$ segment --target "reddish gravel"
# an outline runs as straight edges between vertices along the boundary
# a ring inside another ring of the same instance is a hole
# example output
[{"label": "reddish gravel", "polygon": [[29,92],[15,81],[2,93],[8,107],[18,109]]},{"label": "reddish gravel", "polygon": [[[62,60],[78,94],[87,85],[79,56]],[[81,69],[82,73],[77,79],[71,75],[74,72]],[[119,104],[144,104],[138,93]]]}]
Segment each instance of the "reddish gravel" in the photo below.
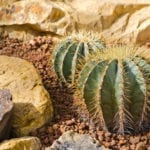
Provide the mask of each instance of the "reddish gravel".
[{"label": "reddish gravel", "polygon": [[25,42],[21,41],[17,39],[11,39],[7,36],[1,35],[0,38],[0,55],[5,55],[19,57],[27,60],[33,63],[42,77],[44,85],[49,92],[52,98],[55,112],[55,115],[53,121],[47,125],[41,128],[31,132],[31,135],[39,137],[42,143],[44,149],[45,146],[50,146],[54,140],[59,138],[61,134],[68,130],[73,130],[79,133],[83,134],[88,133],[90,134],[99,141],[100,145],[104,145],[105,147],[110,148],[116,150],[137,150],[142,147],[146,150],[150,150],[150,133],[144,133],[137,135],[133,136],[127,135],[123,136],[112,133],[106,132],[96,129],[94,125],[89,120],[88,114],[86,112],[82,112],[78,110],[72,102],[77,101],[73,96],[71,90],[61,86],[61,85],[57,80],[52,67],[52,52],[54,45],[51,37],[37,37],[33,40]]}]

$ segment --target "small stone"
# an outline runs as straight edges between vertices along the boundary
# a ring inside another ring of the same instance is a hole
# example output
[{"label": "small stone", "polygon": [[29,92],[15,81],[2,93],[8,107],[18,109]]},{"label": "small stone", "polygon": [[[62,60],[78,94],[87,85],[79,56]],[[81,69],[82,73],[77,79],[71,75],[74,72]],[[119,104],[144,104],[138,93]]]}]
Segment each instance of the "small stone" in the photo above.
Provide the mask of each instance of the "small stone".
[{"label": "small stone", "polygon": [[109,137],[105,137],[105,141],[108,142],[112,141],[111,140],[111,138]]},{"label": "small stone", "polygon": [[119,149],[122,150],[128,150],[130,149],[126,146],[124,145]]},{"label": "small stone", "polygon": [[105,135],[105,137],[110,137],[111,135],[111,133],[110,132],[106,132]]},{"label": "small stone", "polygon": [[117,141],[113,140],[110,142],[112,147],[113,146],[117,143],[115,142]]},{"label": "small stone", "polygon": [[48,128],[48,133],[52,134],[53,133],[53,129],[50,125]]},{"label": "small stone", "polygon": [[122,145],[126,143],[126,140],[119,140],[119,145]]},{"label": "small stone", "polygon": [[98,139],[101,143],[104,139],[104,137],[102,136],[98,136]]},{"label": "small stone", "polygon": [[110,142],[103,142],[104,146],[107,148],[109,148],[111,146]]},{"label": "small stone", "polygon": [[96,133],[92,133],[91,136],[96,139],[97,139],[97,134]]},{"label": "small stone", "polygon": [[47,136],[45,139],[44,137],[44,144],[48,144],[49,142],[49,140]]},{"label": "small stone", "polygon": [[147,140],[145,140],[142,142],[146,145],[147,144]]},{"label": "small stone", "polygon": [[34,40],[30,40],[29,43],[30,45],[35,46],[35,42],[36,43]]},{"label": "small stone", "polygon": [[86,125],[84,122],[82,122],[79,127],[79,129],[83,129],[82,130],[86,129],[87,126]]},{"label": "small stone", "polygon": [[124,139],[129,139],[130,138],[130,134],[129,136],[128,134],[124,136],[126,138]]},{"label": "small stone", "polygon": [[98,136],[103,136],[104,135],[104,131],[97,131]]},{"label": "small stone", "polygon": [[60,127],[59,126],[58,124],[54,124],[53,127],[54,130],[56,130]]},{"label": "small stone", "polygon": [[132,136],[131,136],[129,141],[131,144],[135,144],[139,142],[140,140],[139,136],[134,137]]},{"label": "small stone", "polygon": [[66,125],[70,126],[75,124],[75,120],[71,119],[73,120],[68,120],[66,121]]},{"label": "small stone", "polygon": [[146,150],[146,149],[143,142],[141,142],[136,145],[136,150]]},{"label": "small stone", "polygon": [[86,132],[83,130],[79,130],[79,132],[80,134],[84,134]]},{"label": "small stone", "polygon": [[143,141],[147,140],[147,137],[146,136],[142,136],[141,139],[141,141]]},{"label": "small stone", "polygon": [[117,136],[118,140],[124,140],[124,136],[120,135]]},{"label": "small stone", "polygon": [[135,150],[136,147],[135,144],[131,144],[130,147],[131,150]]},{"label": "small stone", "polygon": [[60,125],[60,132],[63,133],[65,132],[65,126],[64,125]]}]

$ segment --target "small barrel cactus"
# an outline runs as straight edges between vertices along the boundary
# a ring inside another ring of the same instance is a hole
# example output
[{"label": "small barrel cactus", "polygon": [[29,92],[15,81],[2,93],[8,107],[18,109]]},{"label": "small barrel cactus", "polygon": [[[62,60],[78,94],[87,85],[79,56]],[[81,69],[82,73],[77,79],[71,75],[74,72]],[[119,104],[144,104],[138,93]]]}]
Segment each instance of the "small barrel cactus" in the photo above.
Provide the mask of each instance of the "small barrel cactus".
[{"label": "small barrel cactus", "polygon": [[[146,125],[150,125],[150,57],[150,53],[145,54],[140,52],[131,48],[123,47],[109,48],[102,53],[98,52],[91,57],[83,67],[81,71],[78,75],[77,84],[78,88],[77,92],[83,99],[86,105],[88,111],[92,118],[96,120],[102,128],[111,131],[123,134],[128,132],[132,133],[133,130],[138,132]],[[144,54],[147,58],[143,58]]]},{"label": "small barrel cactus", "polygon": [[66,39],[60,42],[60,43],[54,51],[54,68],[57,75],[60,80],[65,83],[73,83],[75,78],[76,70],[78,66],[81,59],[84,60],[82,59],[86,60],[88,57],[90,53],[95,52],[98,50],[100,50],[105,47],[104,45],[99,39],[98,35],[94,34],[90,32],[88,33],[80,32],[78,33],[74,33],[66,38]]}]

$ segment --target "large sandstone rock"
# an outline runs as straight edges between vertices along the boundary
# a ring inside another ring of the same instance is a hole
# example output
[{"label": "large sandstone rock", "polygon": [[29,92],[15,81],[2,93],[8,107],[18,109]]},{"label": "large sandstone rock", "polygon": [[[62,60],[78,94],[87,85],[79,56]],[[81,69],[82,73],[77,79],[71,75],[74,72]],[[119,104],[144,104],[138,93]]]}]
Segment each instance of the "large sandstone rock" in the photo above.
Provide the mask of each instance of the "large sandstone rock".
[{"label": "large sandstone rock", "polygon": [[50,1],[44,0],[40,1],[32,0],[29,1],[28,0],[22,1],[15,2],[11,4],[8,6],[4,6],[0,8],[0,26],[5,26],[3,30],[7,29],[7,25],[11,36],[15,35],[15,36],[19,35],[19,37],[23,37],[22,32],[30,32],[27,34],[33,34],[31,33],[37,34],[33,30],[37,31],[42,34],[41,32],[53,32],[53,33],[62,35],[65,34],[66,30],[70,24],[71,23],[69,14],[68,13],[65,8]]},{"label": "large sandstone rock", "polygon": [[71,4],[74,9],[76,10],[75,17],[75,22],[77,22],[76,27],[77,29],[81,29],[94,30],[100,32],[105,39],[110,42],[114,41],[128,43],[130,42],[135,43],[144,43],[148,41],[150,41],[150,20],[149,16],[150,12],[150,1],[146,0],[141,1],[139,0],[128,1],[124,0],[93,0],[95,1],[88,0],[84,1],[78,0],[74,0]]},{"label": "large sandstone rock", "polygon": [[15,105],[13,105],[11,93],[10,94],[9,90],[0,90],[0,141],[5,139],[9,137],[9,134],[11,126],[11,121],[13,106]]},{"label": "large sandstone rock", "polygon": [[25,137],[21,138],[17,138],[5,141],[1,143],[0,144],[0,150],[41,150],[41,144],[39,139],[35,137]]},{"label": "large sandstone rock", "polygon": [[76,133],[77,132],[70,131],[68,131],[64,133],[59,139],[55,141],[51,147],[48,147],[44,150],[82,150],[80,149],[85,150],[108,150],[108,149],[103,147],[103,146],[98,145],[98,142],[91,137],[90,135],[86,134],[85,135]]},{"label": "large sandstone rock", "polygon": [[93,30],[99,32],[106,40],[111,42],[138,43],[142,44],[150,41],[150,20],[149,16],[150,12],[150,1],[148,0],[101,0],[85,0],[87,1],[79,0],[53,0],[53,2],[49,0],[38,1],[36,0],[28,1],[30,0],[25,0],[12,3],[8,8],[6,5],[0,8],[0,27],[4,30],[8,31],[11,37],[19,37],[25,39],[31,38],[38,34],[44,33],[49,34],[51,33],[61,35],[65,35],[65,33],[75,30],[82,30],[80,29],[89,30]]},{"label": "large sandstone rock", "polygon": [[12,119],[12,129],[13,133],[17,136],[28,135],[29,132],[34,129],[40,127],[44,124],[51,120],[53,112],[50,96],[43,86],[42,83],[41,79],[36,70],[32,64],[24,60],[18,58],[5,56],[0,56],[0,89],[9,89],[12,94],[13,98],[14,106],[14,113]]}]

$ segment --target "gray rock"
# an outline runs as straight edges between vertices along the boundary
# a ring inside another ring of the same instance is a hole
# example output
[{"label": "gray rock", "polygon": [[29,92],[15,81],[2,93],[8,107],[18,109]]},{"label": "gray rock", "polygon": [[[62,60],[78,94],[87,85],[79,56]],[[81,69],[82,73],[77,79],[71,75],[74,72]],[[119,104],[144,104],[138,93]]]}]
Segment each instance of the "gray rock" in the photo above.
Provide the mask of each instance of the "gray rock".
[{"label": "gray rock", "polygon": [[0,141],[5,139],[8,138],[10,129],[11,127],[11,120],[10,120],[11,118],[13,107],[14,106],[12,101],[11,100],[11,92],[10,94],[9,90],[0,90]]},{"label": "gray rock", "polygon": [[86,134],[79,134],[72,131],[67,131],[69,132],[65,132],[59,139],[54,142],[52,146],[45,149],[46,150],[106,150],[105,148],[100,146],[98,143],[98,141],[94,140],[90,135]]}]

